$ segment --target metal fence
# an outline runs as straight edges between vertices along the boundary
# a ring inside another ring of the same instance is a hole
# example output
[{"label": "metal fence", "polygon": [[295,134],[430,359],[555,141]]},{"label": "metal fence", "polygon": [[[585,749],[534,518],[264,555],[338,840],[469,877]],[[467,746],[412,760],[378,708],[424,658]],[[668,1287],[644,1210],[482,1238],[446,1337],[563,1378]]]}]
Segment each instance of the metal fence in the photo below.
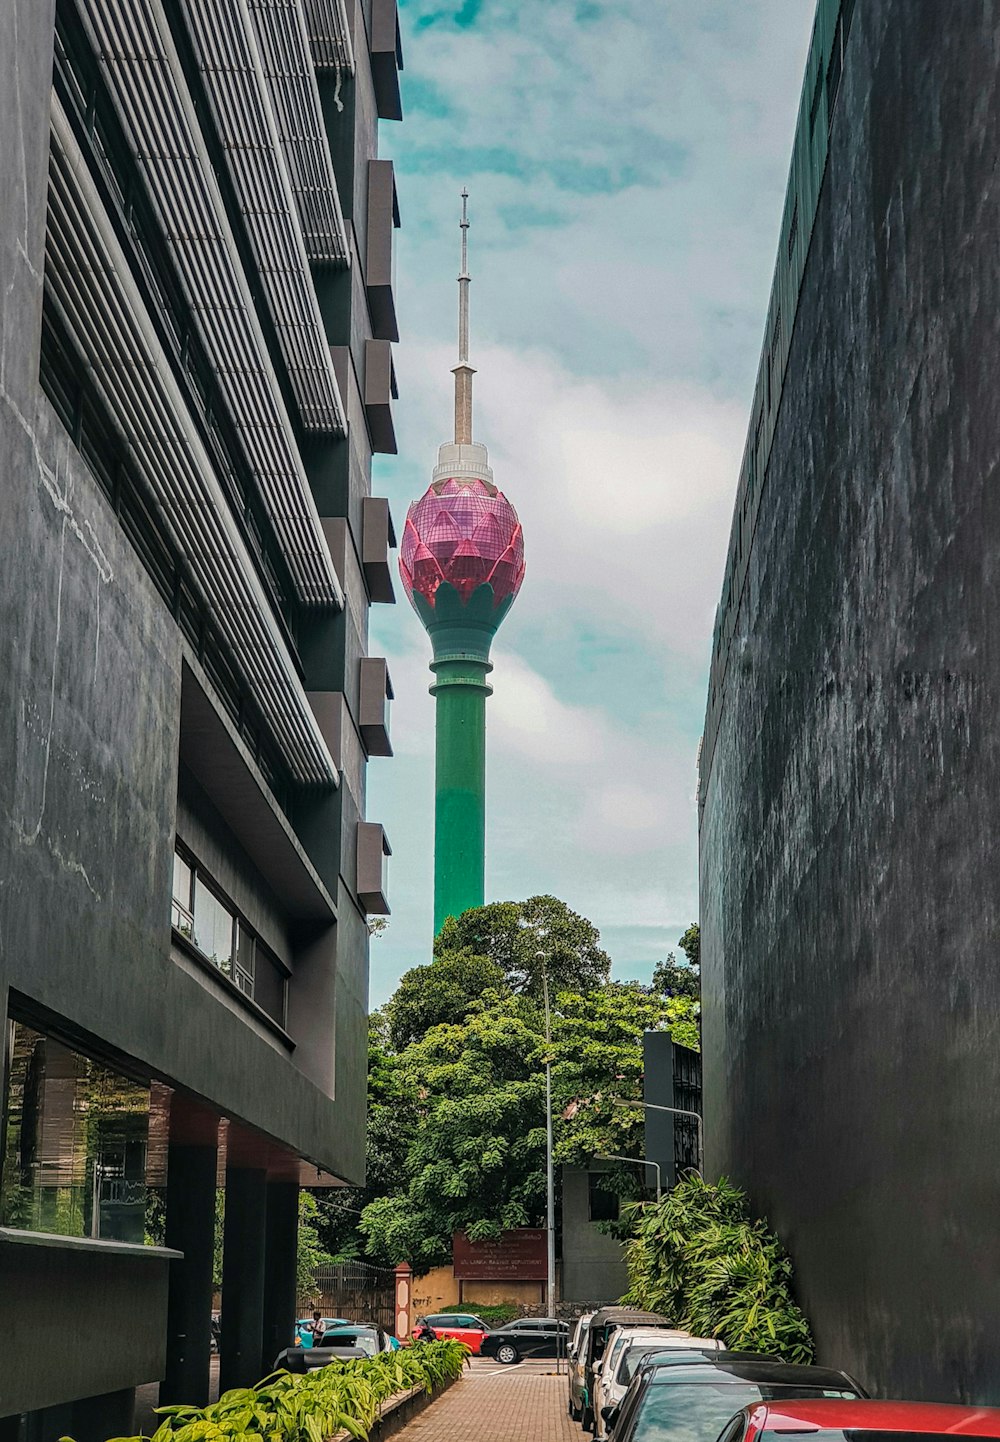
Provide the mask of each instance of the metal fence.
[{"label": "metal fence", "polygon": [[326,1315],[344,1317],[353,1321],[375,1322],[391,1334],[395,1327],[395,1273],[392,1269],[376,1267],[358,1260],[331,1265],[317,1270],[314,1277],[315,1291],[311,1300]]}]

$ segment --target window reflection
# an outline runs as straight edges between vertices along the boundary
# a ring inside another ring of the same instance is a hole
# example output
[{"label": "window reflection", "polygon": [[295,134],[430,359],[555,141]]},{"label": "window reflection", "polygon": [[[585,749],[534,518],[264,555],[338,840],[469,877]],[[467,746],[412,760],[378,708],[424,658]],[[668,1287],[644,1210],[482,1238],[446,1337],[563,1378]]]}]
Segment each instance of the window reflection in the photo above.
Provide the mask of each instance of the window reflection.
[{"label": "window reflection", "polygon": [[11,1021],[7,1029],[6,1129],[0,1194],[0,1222],[7,1227],[72,1236],[141,1243],[145,1240],[146,1174],[150,1088],[123,1077],[20,1022]]},{"label": "window reflection", "polygon": [[194,941],[198,948],[227,976],[232,976],[232,965],[234,918],[232,913],[205,884],[199,883],[195,891],[194,920]]}]

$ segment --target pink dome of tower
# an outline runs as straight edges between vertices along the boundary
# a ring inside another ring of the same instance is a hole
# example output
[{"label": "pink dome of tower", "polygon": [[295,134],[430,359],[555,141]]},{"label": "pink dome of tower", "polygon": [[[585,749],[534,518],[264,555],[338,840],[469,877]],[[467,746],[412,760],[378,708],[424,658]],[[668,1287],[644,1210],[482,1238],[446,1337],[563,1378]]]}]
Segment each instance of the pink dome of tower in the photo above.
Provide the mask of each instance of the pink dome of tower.
[{"label": "pink dome of tower", "polygon": [[493,586],[495,608],[518,594],[525,571],[522,529],[513,506],[497,488],[481,477],[451,477],[433,482],[424,495],[409,507],[400,549],[399,570],[410,600],[416,591],[433,606],[438,586],[449,581],[465,603],[480,584]]}]

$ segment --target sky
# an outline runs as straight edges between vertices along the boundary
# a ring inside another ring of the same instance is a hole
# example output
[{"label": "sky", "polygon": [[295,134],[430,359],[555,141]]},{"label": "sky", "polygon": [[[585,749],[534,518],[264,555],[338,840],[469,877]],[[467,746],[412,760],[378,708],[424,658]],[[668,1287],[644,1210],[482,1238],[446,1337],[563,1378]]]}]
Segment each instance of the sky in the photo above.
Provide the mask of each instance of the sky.
[{"label": "sky", "polygon": [[[389,496],[398,535],[408,507],[428,486],[439,443],[451,439],[461,189],[470,190],[471,360],[476,367],[474,436],[488,446],[496,480],[524,524],[525,584],[493,647],[493,697],[488,701],[487,901],[553,893],[598,925],[616,977],[646,980],[697,914],[696,756],[703,723],[711,635],[773,268],[797,106],[814,10],[813,0],[401,0],[404,123],[381,122],[380,153],[394,159],[402,220],[396,239],[398,457],[377,457],[372,488]],[[402,972],[429,959],[432,937],[434,740],[428,640],[397,582],[397,605],[372,608],[370,652],[387,656],[395,693],[390,720],[394,757],[369,764],[368,816],[383,823],[392,846],[389,926],[372,944],[371,1005],[388,1000]]]}]

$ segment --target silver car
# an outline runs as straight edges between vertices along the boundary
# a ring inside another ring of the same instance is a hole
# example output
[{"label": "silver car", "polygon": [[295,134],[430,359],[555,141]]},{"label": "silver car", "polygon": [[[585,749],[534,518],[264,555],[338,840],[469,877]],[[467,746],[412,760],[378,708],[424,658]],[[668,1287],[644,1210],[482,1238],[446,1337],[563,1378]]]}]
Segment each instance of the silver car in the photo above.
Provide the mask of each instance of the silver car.
[{"label": "silver car", "polygon": [[592,1313],[587,1313],[580,1317],[572,1334],[567,1354],[569,1379],[568,1412],[573,1421],[582,1421],[585,1404],[585,1375],[586,1339]]},{"label": "silver car", "polygon": [[599,1442],[607,1437],[607,1427],[603,1419],[604,1409],[620,1404],[640,1358],[652,1352],[677,1351],[718,1351],[724,1349],[724,1343],[719,1339],[696,1338],[680,1330],[621,1327],[611,1333],[595,1382],[595,1434]]}]

